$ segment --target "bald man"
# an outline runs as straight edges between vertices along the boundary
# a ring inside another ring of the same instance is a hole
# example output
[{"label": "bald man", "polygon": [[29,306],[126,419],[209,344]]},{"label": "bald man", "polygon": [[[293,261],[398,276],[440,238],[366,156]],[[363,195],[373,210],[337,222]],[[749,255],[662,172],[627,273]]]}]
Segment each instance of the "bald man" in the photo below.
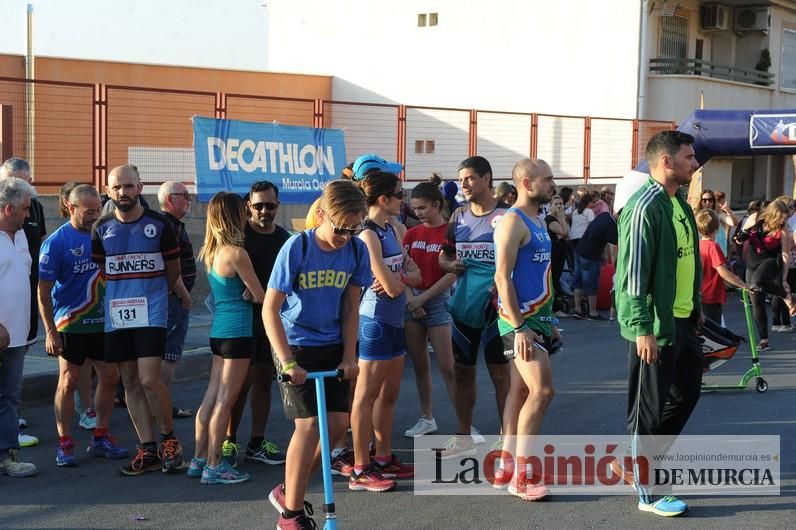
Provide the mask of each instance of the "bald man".
[{"label": "bald man", "polygon": [[[495,281],[499,296],[499,315],[498,326],[503,342],[505,357],[510,360],[511,380],[503,416],[504,451],[519,458],[530,456],[533,448],[533,439],[539,432],[544,414],[554,394],[548,349],[558,333],[552,317],[553,288],[551,281],[551,240],[544,222],[539,220],[537,213],[541,206],[549,202],[554,194],[554,178],[550,166],[541,159],[523,159],[516,164],[511,175],[517,190],[517,201],[504,215],[496,227],[494,236],[496,260]],[[526,475],[526,468],[518,466],[511,478],[508,465],[500,480],[507,482],[509,493],[527,501],[538,500],[548,495],[547,488]]]},{"label": "bald man", "polygon": [[[124,384],[127,407],[141,443],[136,456],[119,471],[126,475],[138,475],[148,471],[175,472],[182,468],[182,445],[173,435],[172,404],[170,394],[161,377],[162,360],[166,347],[166,333],[168,313],[168,292],[172,290],[180,274],[180,247],[173,229],[167,219],[160,214],[142,206],[138,200],[143,187],[136,171],[128,166],[118,166],[109,173],[106,190],[115,207],[113,212],[100,218],[92,228],[92,258],[104,271],[106,282],[105,315],[105,346],[106,362],[116,362]],[[153,416],[160,428],[162,445],[159,452],[152,427]]]},{"label": "bald man", "polygon": [[[180,248],[180,275],[168,297],[168,316],[166,348],[163,360],[162,371],[164,383],[169,389],[173,381],[177,363],[181,358],[185,340],[189,326],[192,303],[190,292],[194,285],[196,277],[196,264],[191,240],[182,219],[191,212],[192,197],[185,185],[181,182],[167,181],[162,184],[158,191],[158,200],[162,214],[170,223],[177,237]],[[191,410],[172,406],[172,414],[173,418],[185,418],[193,415]]]}]

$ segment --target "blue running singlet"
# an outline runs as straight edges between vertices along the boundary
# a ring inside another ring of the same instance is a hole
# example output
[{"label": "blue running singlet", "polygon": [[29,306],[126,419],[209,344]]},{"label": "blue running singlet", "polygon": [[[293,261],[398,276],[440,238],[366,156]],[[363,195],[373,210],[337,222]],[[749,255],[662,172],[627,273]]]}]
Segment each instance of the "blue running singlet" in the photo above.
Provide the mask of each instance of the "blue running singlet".
[{"label": "blue running singlet", "polygon": [[[512,281],[522,315],[530,328],[547,336],[551,334],[553,293],[552,282],[551,253],[552,245],[550,237],[546,227],[543,222],[539,227],[520,210],[516,208],[510,208],[507,213],[516,213],[523,221],[530,231],[529,241],[518,249],[517,257],[512,273]],[[499,298],[498,303],[500,317],[498,323],[501,336],[513,331],[513,325],[509,323],[503,310],[502,302]]]},{"label": "blue running singlet", "polygon": [[[406,297],[404,293],[393,299],[385,294],[377,295],[370,285],[364,293],[360,307],[360,314],[371,318],[377,321],[396,327],[403,327],[403,320]],[[365,229],[374,231],[378,238],[381,245],[383,262],[391,272],[403,272],[403,248],[398,240],[394,229],[389,223],[383,228],[368,219],[365,223]]]}]

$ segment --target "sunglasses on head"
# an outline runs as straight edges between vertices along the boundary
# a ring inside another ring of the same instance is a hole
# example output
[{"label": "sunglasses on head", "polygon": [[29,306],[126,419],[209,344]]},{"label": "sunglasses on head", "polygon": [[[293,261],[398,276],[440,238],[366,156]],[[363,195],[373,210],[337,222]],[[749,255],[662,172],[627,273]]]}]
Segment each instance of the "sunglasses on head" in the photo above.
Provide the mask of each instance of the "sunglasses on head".
[{"label": "sunglasses on head", "polygon": [[279,203],[267,202],[262,203],[252,203],[251,206],[253,209],[259,212],[265,209],[268,211],[272,211],[278,208]]},{"label": "sunglasses on head", "polygon": [[361,222],[358,226],[353,227],[349,227],[337,226],[331,218],[331,217],[326,216],[331,225],[333,229],[334,234],[339,235],[347,235],[354,236],[359,234],[363,229]]}]

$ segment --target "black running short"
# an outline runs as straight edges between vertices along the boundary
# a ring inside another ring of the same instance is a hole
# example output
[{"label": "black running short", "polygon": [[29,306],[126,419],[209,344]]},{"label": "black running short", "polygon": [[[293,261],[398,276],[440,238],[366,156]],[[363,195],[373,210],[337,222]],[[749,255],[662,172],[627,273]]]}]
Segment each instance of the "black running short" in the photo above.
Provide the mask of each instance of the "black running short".
[{"label": "black running short", "polygon": [[210,337],[210,346],[212,354],[227,359],[242,359],[251,360],[254,355],[254,339],[250,337],[222,338],[216,338]]},{"label": "black running short", "polygon": [[452,329],[453,354],[456,364],[476,367],[479,349],[483,346],[485,360],[486,364],[504,364],[508,362],[503,353],[504,349],[497,326],[497,320],[494,320],[484,328],[477,329],[466,326],[454,319]]},{"label": "black running short", "polygon": [[[502,340],[504,351],[504,357],[508,360],[514,359],[516,355],[514,351],[514,343],[515,333],[511,330],[510,332],[502,336]],[[541,345],[547,350],[549,355],[555,354],[561,347],[561,342],[558,338],[555,341],[551,338],[537,331],[535,333],[543,339]]]},{"label": "black running short", "polygon": [[104,333],[106,361],[116,363],[134,360],[149,357],[162,357],[165,351],[167,329],[160,327],[145,327],[139,328],[123,329]]},{"label": "black running short", "polygon": [[105,342],[103,333],[59,333],[63,344],[63,352],[62,357],[69,363],[75,365],[82,366],[87,358],[98,361],[105,361]]},{"label": "black running short", "polygon": [[255,348],[253,362],[258,363],[265,363],[272,367],[273,364],[273,357],[270,342],[266,334],[261,316],[259,313],[255,312],[253,322],[254,348]]},{"label": "black running short", "polygon": [[[293,385],[289,383],[283,383],[279,385],[286,417],[290,419],[318,417],[318,411],[314,379],[308,379],[303,385]],[[298,365],[308,372],[327,371],[335,370],[342,361],[343,345],[332,345],[330,346],[308,347],[291,346],[291,350]],[[326,408],[328,412],[349,413],[349,381],[329,378],[324,380],[325,386]]]}]

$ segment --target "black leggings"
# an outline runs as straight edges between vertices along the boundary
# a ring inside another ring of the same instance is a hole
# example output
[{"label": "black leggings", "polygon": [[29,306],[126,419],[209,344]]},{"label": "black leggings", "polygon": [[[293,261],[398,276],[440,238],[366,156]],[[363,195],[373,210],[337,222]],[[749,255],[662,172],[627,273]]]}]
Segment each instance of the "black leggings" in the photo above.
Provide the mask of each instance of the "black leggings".
[{"label": "black leggings", "polygon": [[[789,310],[783,299],[780,297],[774,297],[771,304],[772,312],[772,325],[790,325],[791,322]],[[796,268],[790,268],[788,274],[787,280],[792,292],[796,292]]]},{"label": "black leggings", "polygon": [[782,260],[778,257],[765,258],[758,262],[752,263],[751,261],[747,263],[746,279],[747,283],[760,288],[764,292],[751,292],[750,297],[752,305],[753,316],[757,326],[760,340],[768,340],[767,317],[765,303],[765,293],[782,298],[787,296],[782,281]]}]

